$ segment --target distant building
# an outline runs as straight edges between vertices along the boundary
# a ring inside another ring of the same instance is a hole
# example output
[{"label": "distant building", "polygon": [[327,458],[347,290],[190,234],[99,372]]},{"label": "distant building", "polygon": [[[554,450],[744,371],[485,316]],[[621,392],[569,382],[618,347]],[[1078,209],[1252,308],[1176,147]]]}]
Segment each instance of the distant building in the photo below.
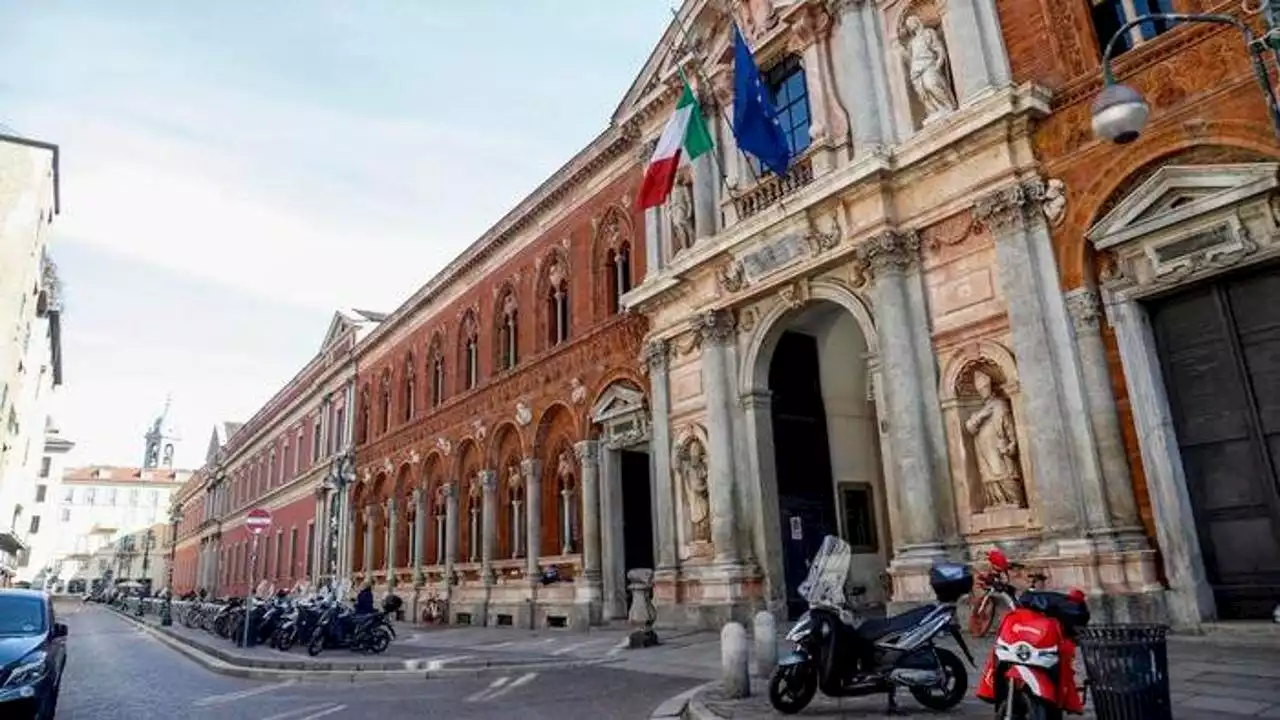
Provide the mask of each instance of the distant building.
[{"label": "distant building", "polygon": [[30,486],[28,512],[32,520],[28,523],[25,552],[19,560],[15,579],[20,582],[29,582],[35,587],[57,588],[62,569],[57,559],[59,544],[59,522],[67,518],[70,510],[59,505],[62,494],[62,478],[68,453],[76,446],[74,442],[61,436],[59,428],[50,419],[45,428],[44,450],[39,459],[39,467],[32,482],[23,484]]}]

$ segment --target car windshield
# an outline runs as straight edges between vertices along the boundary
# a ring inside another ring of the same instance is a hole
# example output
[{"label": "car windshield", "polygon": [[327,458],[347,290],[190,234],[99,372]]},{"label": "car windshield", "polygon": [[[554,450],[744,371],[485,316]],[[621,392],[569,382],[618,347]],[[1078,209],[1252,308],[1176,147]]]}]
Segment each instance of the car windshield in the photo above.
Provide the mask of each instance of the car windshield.
[{"label": "car windshield", "polygon": [[0,636],[16,636],[35,635],[44,631],[45,619],[44,604],[41,598],[34,597],[0,596]]}]

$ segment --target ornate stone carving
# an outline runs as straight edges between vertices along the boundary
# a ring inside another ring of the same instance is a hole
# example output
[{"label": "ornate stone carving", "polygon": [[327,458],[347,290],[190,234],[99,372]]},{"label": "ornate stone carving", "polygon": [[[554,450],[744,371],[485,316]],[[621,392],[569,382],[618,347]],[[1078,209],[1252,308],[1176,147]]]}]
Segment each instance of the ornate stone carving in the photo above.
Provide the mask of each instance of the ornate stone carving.
[{"label": "ornate stone carving", "polygon": [[737,292],[743,288],[745,284],[744,270],[740,262],[736,260],[729,260],[716,269],[716,277],[718,285],[725,291],[731,293]]},{"label": "ornate stone carving", "polygon": [[698,438],[694,437],[687,440],[680,448],[678,454],[678,473],[685,495],[694,542],[709,542],[711,538],[708,472],[704,447]]},{"label": "ornate stone carving", "polygon": [[498,480],[497,473],[491,470],[482,470],[476,475],[482,488],[483,492],[488,493],[496,492],[498,485]]},{"label": "ornate stone carving", "polygon": [[713,344],[721,344],[726,343],[733,337],[734,331],[733,318],[729,313],[723,310],[711,310],[702,313],[695,317],[693,324],[693,328],[702,342]]},{"label": "ornate stone carving", "polygon": [[855,257],[873,277],[878,274],[886,272],[905,272],[914,267],[919,258],[921,242],[918,233],[914,230],[903,232],[890,230],[870,237],[860,242],[855,249]]},{"label": "ornate stone carving", "polygon": [[750,332],[755,328],[758,321],[758,311],[753,307],[748,307],[738,311],[737,318],[737,326],[740,332]]},{"label": "ornate stone carving", "polygon": [[642,357],[644,366],[648,372],[653,372],[665,369],[668,361],[668,357],[669,347],[666,341],[662,339],[657,339],[647,342],[644,348]]},{"label": "ornate stone carving", "polygon": [[518,464],[512,464],[508,466],[506,476],[506,483],[509,491],[514,498],[523,490],[525,481],[523,472]]},{"label": "ornate stone carving", "polygon": [[573,447],[574,454],[578,461],[594,462],[598,457],[599,453],[598,444],[594,441],[583,441],[575,444]]},{"label": "ornate stone carving", "polygon": [[415,449],[411,450],[408,457],[410,464],[416,465],[420,462],[422,458],[418,451]]},{"label": "ornate stone carving", "polygon": [[685,182],[683,178],[677,178],[668,201],[667,208],[672,234],[672,245],[671,250],[673,258],[683,251],[693,247],[695,239],[695,231],[692,193],[689,184]]},{"label": "ornate stone carving", "polygon": [[1053,178],[1048,180],[1045,186],[1042,209],[1045,217],[1051,225],[1059,225],[1064,218],[1067,203],[1066,192],[1066,185],[1061,179]]},{"label": "ornate stone carving", "polygon": [[782,287],[779,291],[779,300],[790,309],[797,309],[806,303],[810,296],[808,281],[802,278]]},{"label": "ornate stone carving", "polygon": [[532,410],[527,403],[521,401],[516,404],[515,413],[515,419],[518,425],[523,427],[528,425],[532,422],[533,416]]},{"label": "ornate stone carving", "polygon": [[385,458],[382,465],[382,468],[385,473],[389,475],[394,471],[395,467],[393,461],[389,458]]},{"label": "ornate stone carving", "polygon": [[472,433],[477,440],[483,440],[487,435],[487,429],[482,419],[475,419],[471,424]]},{"label": "ornate stone carving", "polygon": [[1010,403],[994,386],[993,378],[979,366],[972,370],[972,384],[984,405],[965,420],[965,430],[972,436],[972,446],[983,491],[983,510],[1027,507],[1018,457],[1018,442],[1013,412]]},{"label": "ornate stone carving", "polygon": [[793,52],[802,52],[811,45],[824,40],[829,36],[833,23],[831,16],[823,5],[810,5],[792,18],[790,22],[793,33],[789,49]]},{"label": "ornate stone carving", "polygon": [[570,382],[570,399],[573,404],[578,405],[582,404],[587,399],[587,389],[579,377],[573,377]]},{"label": "ornate stone carving", "polygon": [[557,467],[556,476],[559,481],[561,490],[571,490],[574,485],[574,478],[577,469],[576,460],[576,450],[571,450],[567,448],[561,451],[557,459]]},{"label": "ornate stone carving", "polygon": [[361,481],[365,483],[369,483],[372,478],[372,472],[370,468],[365,468],[361,474]]},{"label": "ornate stone carving", "polygon": [[450,442],[445,437],[438,437],[435,444],[436,448],[446,457],[450,456],[452,447]]},{"label": "ornate stone carving", "polygon": [[438,502],[442,504],[445,503],[450,499],[456,497],[456,488],[454,483],[450,482],[445,482],[440,485],[437,491]]},{"label": "ornate stone carving", "polygon": [[1086,288],[1079,288],[1065,294],[1065,303],[1074,325],[1078,332],[1095,330],[1099,327],[1103,313],[1098,295],[1094,290]]},{"label": "ornate stone carving", "polygon": [[838,23],[843,15],[847,12],[861,8],[865,4],[865,0],[825,0],[827,12],[830,14],[834,21]]},{"label": "ornate stone carving", "polygon": [[923,122],[928,123],[954,111],[958,107],[949,76],[947,51],[940,31],[926,24],[917,15],[906,15],[902,27],[903,45],[902,50],[912,91],[925,110]]},{"label": "ornate stone carving", "polygon": [[1032,179],[997,190],[978,200],[973,207],[973,216],[976,221],[985,225],[998,237],[1025,219],[1027,206],[1043,202],[1045,195],[1045,184],[1039,179]]},{"label": "ornate stone carving", "polygon": [[806,236],[811,254],[816,255],[835,248],[843,237],[837,218],[834,214],[827,214],[819,217],[815,220],[811,219],[809,232]]}]

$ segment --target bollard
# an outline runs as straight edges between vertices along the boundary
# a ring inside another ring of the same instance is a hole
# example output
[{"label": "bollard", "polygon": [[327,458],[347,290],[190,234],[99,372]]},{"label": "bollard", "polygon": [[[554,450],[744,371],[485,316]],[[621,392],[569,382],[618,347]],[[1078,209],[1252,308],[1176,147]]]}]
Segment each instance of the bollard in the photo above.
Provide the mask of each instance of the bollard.
[{"label": "bollard", "polygon": [[766,678],[771,676],[777,663],[778,656],[777,627],[775,618],[769,611],[761,611],[754,617],[753,634],[755,653],[755,670],[756,676]]},{"label": "bollard", "polygon": [[727,698],[742,698],[750,695],[750,680],[748,666],[748,643],[745,626],[736,622],[729,622],[722,628],[721,639],[722,662],[721,675],[722,691]]}]

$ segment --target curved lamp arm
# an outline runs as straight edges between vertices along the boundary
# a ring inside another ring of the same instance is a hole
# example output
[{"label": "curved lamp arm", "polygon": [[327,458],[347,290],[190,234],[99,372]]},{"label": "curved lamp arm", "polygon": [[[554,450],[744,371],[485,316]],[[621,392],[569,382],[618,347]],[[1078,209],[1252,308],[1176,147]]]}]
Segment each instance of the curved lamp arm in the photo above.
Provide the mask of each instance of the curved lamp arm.
[{"label": "curved lamp arm", "polygon": [[1178,13],[1151,13],[1134,18],[1121,26],[1107,43],[1102,59],[1102,72],[1105,85],[1115,85],[1116,81],[1111,65],[1113,52],[1118,41],[1132,28],[1153,20],[1163,20],[1175,23],[1202,23],[1234,26],[1241,32],[1248,47],[1257,81],[1266,95],[1269,113],[1276,133],[1280,137],[1280,108],[1264,63],[1262,59],[1260,44],[1250,27],[1235,16],[1217,13],[1194,14]]}]

